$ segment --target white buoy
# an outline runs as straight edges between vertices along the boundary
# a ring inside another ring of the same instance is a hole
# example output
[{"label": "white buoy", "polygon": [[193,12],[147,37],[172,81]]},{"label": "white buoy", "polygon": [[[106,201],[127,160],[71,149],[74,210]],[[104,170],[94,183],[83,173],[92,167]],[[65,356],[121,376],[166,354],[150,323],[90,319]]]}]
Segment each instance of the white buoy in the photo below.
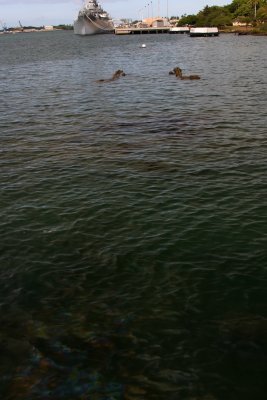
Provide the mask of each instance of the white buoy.
[{"label": "white buoy", "polygon": [[142,48],[146,48],[146,44],[142,44],[141,46]]}]

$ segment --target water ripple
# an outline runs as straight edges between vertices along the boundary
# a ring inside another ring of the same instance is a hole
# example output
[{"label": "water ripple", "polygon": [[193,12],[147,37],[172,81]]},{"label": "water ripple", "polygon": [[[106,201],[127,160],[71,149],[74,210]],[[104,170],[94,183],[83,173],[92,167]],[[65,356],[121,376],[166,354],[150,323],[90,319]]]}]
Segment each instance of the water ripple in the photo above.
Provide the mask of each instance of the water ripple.
[{"label": "water ripple", "polygon": [[[1,35],[0,45],[2,59],[0,70],[2,100],[0,106],[0,193],[1,233],[0,252],[1,363],[0,395],[5,399],[33,400],[81,398],[126,400],[149,399],[247,400],[264,397],[267,353],[266,332],[267,231],[266,226],[266,63],[265,38],[224,35],[213,39],[193,40],[185,35],[163,35],[146,37],[146,53],[138,47],[140,38],[105,36],[80,39],[68,32],[22,35]],[[198,83],[178,81],[167,74],[176,64],[189,73],[198,73],[202,78]],[[109,85],[97,85],[95,80],[110,76],[117,68],[123,68],[128,76]]]}]

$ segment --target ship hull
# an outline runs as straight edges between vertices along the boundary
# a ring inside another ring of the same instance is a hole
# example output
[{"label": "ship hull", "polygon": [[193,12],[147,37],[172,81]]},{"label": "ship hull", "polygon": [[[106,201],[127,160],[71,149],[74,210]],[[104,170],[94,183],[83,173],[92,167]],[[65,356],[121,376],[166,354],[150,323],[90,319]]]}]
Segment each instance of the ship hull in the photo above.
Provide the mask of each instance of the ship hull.
[{"label": "ship hull", "polygon": [[74,33],[78,35],[91,35],[109,33],[113,33],[114,29],[112,22],[108,20],[101,20],[99,19],[95,21],[91,21],[85,17],[81,17],[74,21]]}]

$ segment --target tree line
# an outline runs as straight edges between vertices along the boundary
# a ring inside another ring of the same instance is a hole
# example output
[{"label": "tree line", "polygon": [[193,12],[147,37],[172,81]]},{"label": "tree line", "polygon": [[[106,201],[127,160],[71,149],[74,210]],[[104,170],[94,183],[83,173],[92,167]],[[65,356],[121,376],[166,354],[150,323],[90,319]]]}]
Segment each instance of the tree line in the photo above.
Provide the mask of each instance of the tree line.
[{"label": "tree line", "polygon": [[220,27],[231,26],[234,20],[254,25],[260,24],[267,26],[267,0],[233,0],[231,4],[220,7],[221,6],[207,6],[196,15],[182,15],[178,23],[178,26],[193,25],[200,26],[216,26]]}]

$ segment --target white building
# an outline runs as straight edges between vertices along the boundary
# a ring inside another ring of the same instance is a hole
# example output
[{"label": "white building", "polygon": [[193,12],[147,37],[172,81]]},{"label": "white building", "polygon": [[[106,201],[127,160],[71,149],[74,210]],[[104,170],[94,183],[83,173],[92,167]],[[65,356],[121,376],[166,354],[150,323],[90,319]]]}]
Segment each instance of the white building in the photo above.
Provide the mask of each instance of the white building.
[{"label": "white building", "polygon": [[48,26],[44,26],[44,30],[49,31],[55,30],[54,29],[54,27],[50,25],[46,25]]}]

